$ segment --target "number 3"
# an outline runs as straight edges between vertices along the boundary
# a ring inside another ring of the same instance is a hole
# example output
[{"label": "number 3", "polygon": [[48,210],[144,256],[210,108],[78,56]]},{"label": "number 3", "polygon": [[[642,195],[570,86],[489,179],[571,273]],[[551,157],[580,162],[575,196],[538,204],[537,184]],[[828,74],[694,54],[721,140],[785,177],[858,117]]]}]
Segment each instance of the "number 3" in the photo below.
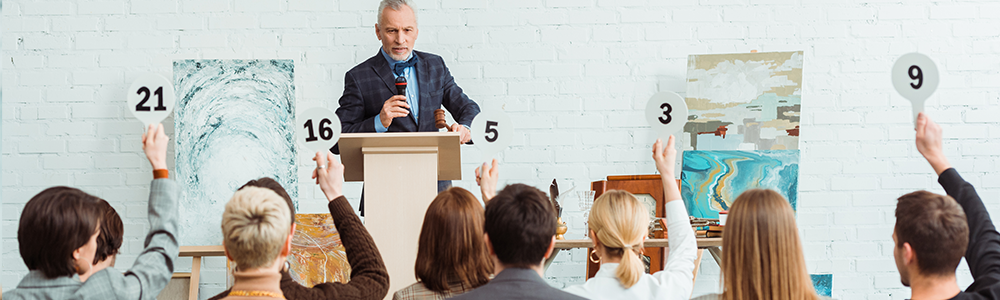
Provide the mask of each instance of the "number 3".
[{"label": "number 3", "polygon": [[[495,142],[498,138],[498,132],[496,128],[493,128],[493,126],[497,126],[499,122],[493,121],[486,121],[486,127],[485,132],[487,135],[485,138],[489,143]],[[490,134],[492,133],[492,137],[488,135]]]},{"label": "number 3", "polygon": [[666,118],[665,120],[662,116],[657,119],[661,122],[661,123],[665,125],[670,123],[672,120],[672,116],[670,116],[671,111],[672,113],[672,109],[671,105],[667,103],[663,103],[660,107],[661,109],[666,108],[666,109],[663,113],[663,115],[667,117]]},{"label": "number 3", "polygon": [[[922,86],[923,80],[922,71],[918,66],[914,65],[913,65],[909,68],[908,73],[909,77],[914,80],[918,80],[916,84],[910,82],[910,86],[914,89],[918,89]],[[916,74],[914,74],[914,70],[916,70]]]}]

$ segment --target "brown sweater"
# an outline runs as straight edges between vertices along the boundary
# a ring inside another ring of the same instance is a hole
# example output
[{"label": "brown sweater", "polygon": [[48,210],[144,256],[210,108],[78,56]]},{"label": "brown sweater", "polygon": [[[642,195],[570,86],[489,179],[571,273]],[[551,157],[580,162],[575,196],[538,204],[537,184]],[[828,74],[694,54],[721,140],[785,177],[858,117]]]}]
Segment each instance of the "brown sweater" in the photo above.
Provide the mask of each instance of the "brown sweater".
[{"label": "brown sweater", "polygon": [[[305,287],[292,280],[288,272],[283,270],[280,286],[285,298],[290,300],[301,299],[346,299],[373,300],[384,299],[387,294],[389,286],[389,278],[381,256],[372,238],[355,213],[345,197],[341,196],[331,201],[328,206],[333,220],[345,248],[348,261],[351,267],[351,275],[349,283],[326,282],[310,288]],[[209,299],[218,300],[227,296],[229,289]]]}]

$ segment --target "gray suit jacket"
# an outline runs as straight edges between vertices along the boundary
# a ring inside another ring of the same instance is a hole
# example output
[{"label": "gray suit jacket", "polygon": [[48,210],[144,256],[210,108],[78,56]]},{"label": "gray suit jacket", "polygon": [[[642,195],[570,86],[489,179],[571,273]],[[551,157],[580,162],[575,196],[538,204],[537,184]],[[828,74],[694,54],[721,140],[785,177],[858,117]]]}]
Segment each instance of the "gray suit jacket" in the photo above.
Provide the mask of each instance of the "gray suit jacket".
[{"label": "gray suit jacket", "polygon": [[177,183],[170,179],[154,179],[151,185],[150,196],[148,207],[150,230],[145,239],[145,249],[136,259],[132,267],[124,273],[113,268],[108,268],[94,274],[85,282],[80,282],[78,275],[50,278],[46,278],[41,271],[35,270],[26,275],[15,289],[3,293],[3,298],[8,300],[29,299],[154,299],[168,283],[172,276],[175,261],[179,253],[177,238],[178,228],[178,201],[180,189]]},{"label": "gray suit jacket", "polygon": [[488,300],[511,299],[562,299],[569,300],[586,299],[552,287],[541,278],[536,271],[529,269],[512,269],[505,269],[494,277],[489,283],[466,293],[448,299],[451,300],[466,300],[479,299]]}]

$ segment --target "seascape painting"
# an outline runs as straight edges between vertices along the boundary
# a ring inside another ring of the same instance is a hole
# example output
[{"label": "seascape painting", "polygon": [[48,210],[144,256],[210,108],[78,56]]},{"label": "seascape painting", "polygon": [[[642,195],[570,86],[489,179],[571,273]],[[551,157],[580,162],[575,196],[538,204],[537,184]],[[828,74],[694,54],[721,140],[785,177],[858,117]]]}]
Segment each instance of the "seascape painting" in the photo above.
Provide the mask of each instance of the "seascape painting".
[{"label": "seascape painting", "polygon": [[719,211],[728,210],[733,201],[745,190],[757,188],[775,190],[788,199],[793,209],[796,209],[799,160],[799,150],[766,150],[762,151],[684,151],[681,178],[681,192],[690,216],[717,219]]},{"label": "seascape painting", "polygon": [[297,157],[294,139],[295,101],[293,60],[181,60],[174,62],[174,81],[177,98],[175,113],[175,178],[184,189],[180,204],[181,221],[179,243],[184,246],[218,245],[222,242],[220,226],[222,211],[235,190],[251,179],[271,177],[281,184],[293,199],[297,199]]},{"label": "seascape painting", "polygon": [[296,214],[296,229],[292,242],[292,252],[287,258],[290,265],[290,272],[292,279],[306,287],[310,287],[325,282],[338,282],[345,283],[349,281],[351,269],[348,262],[345,249],[330,214]]},{"label": "seascape painting", "polygon": [[787,52],[693,55],[688,58],[687,84],[685,101],[688,107],[688,121],[683,130],[691,144],[684,146],[696,150],[798,150],[802,81],[803,51]]}]

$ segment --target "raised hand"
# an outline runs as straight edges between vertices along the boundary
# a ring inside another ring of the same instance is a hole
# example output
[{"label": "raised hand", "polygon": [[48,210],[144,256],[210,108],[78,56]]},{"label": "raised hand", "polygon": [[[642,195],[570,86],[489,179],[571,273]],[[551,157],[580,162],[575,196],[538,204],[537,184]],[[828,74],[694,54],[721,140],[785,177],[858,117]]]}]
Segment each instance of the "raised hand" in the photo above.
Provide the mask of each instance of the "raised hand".
[{"label": "raised hand", "polygon": [[475,172],[477,185],[481,187],[482,198],[485,203],[495,196],[499,172],[497,159],[492,159],[492,165],[485,163],[480,167],[476,167]]},{"label": "raised hand", "polygon": [[317,162],[317,166],[312,173],[312,178],[317,180],[316,181],[324,193],[329,202],[343,195],[342,190],[344,182],[344,167],[342,163],[334,157],[334,155],[328,151],[321,151],[316,153],[316,155],[313,160]]},{"label": "raised hand", "polygon": [[665,148],[661,139],[657,139],[653,146],[653,159],[660,174],[663,186],[665,199],[664,203],[681,199],[681,195],[676,181],[675,172],[675,164],[677,152],[675,148],[675,138],[672,134],[668,140]]},{"label": "raised hand", "polygon": [[402,95],[395,95],[385,101],[379,115],[381,124],[387,128],[391,125],[393,119],[399,117],[404,117],[408,116],[410,107],[406,101],[406,97]]},{"label": "raised hand", "polygon": [[653,146],[653,158],[656,164],[657,170],[662,174],[669,174],[672,178],[675,173],[675,165],[677,152],[675,148],[675,139],[673,135],[671,135],[668,140],[665,149],[661,139],[657,139]]},{"label": "raised hand", "polygon": [[919,113],[917,118],[916,135],[915,140],[917,149],[930,164],[935,171],[939,175],[944,171],[952,167],[943,153],[942,138],[942,128],[923,113]]},{"label": "raised hand", "polygon": [[162,124],[150,124],[146,132],[142,134],[143,150],[153,169],[167,169],[166,162],[166,154],[169,138],[164,132],[164,128]]}]

